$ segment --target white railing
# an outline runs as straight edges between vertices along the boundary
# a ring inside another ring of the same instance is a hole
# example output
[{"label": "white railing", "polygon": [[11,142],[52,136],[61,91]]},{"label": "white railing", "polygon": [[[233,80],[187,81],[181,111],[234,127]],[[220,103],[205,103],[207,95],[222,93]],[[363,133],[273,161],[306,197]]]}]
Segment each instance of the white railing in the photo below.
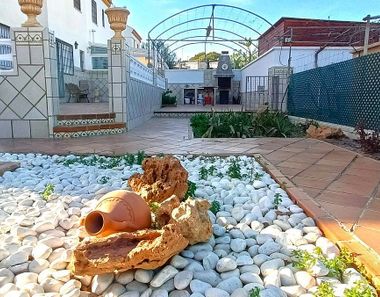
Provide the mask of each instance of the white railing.
[{"label": "white railing", "polygon": [[130,76],[135,79],[140,80],[153,85],[154,83],[153,71],[152,69],[147,67],[143,64],[134,58],[135,57],[130,56]]},{"label": "white railing", "polygon": [[165,77],[160,76],[159,74],[157,77],[157,87],[164,89],[166,89],[166,81]]},{"label": "white railing", "polygon": [[0,74],[2,74],[13,70],[13,63],[12,46],[11,39],[0,39]]}]

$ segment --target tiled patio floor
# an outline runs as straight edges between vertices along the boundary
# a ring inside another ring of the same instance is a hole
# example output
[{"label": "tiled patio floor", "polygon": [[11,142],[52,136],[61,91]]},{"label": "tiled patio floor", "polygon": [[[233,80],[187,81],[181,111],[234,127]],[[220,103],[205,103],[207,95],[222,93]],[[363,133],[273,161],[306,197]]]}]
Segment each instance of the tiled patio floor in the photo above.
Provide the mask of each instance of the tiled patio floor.
[{"label": "tiled patio floor", "polygon": [[321,141],[309,139],[277,139],[271,138],[249,139],[189,139],[189,124],[187,119],[153,119],[145,124],[123,135],[61,140],[0,140],[0,151],[7,152],[38,152],[50,154],[86,153],[113,154],[117,155],[142,150],[149,154],[162,153],[221,154],[225,155],[236,154],[261,154],[275,166],[287,178],[298,188],[307,193],[313,199],[314,215],[322,208],[329,214],[329,220],[334,219],[338,221],[343,231],[355,236],[378,254],[380,253],[380,162],[362,156],[355,153]]}]

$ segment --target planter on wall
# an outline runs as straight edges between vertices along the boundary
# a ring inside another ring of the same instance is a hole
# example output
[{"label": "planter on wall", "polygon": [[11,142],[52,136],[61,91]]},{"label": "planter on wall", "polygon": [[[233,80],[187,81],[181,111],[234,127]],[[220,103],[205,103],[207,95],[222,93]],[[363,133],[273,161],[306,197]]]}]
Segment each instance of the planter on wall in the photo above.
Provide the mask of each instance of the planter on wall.
[{"label": "planter on wall", "polygon": [[112,39],[123,39],[122,32],[126,29],[128,17],[130,13],[126,8],[119,8],[113,7],[115,8],[108,8],[105,12],[107,15],[111,29],[115,32],[115,34]]},{"label": "planter on wall", "polygon": [[41,14],[42,10],[43,2],[43,0],[18,0],[22,12],[27,15],[28,18],[26,22],[21,25],[24,27],[41,27],[41,25],[37,20],[37,16]]}]

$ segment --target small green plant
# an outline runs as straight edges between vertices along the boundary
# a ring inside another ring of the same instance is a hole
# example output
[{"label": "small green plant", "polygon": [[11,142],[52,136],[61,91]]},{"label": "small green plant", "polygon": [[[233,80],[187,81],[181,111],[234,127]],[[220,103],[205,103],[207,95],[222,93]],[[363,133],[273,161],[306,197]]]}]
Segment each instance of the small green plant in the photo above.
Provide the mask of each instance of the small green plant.
[{"label": "small green plant", "polygon": [[99,178],[98,182],[101,184],[106,184],[110,179],[110,177],[106,176],[101,176],[103,177]]},{"label": "small green plant", "polygon": [[211,212],[215,214],[220,211],[221,206],[219,202],[217,201],[212,201],[210,209]]},{"label": "small green plant", "polygon": [[262,173],[256,172],[254,176],[254,180],[259,180],[265,175]]},{"label": "small green plant", "polygon": [[232,161],[229,166],[227,173],[230,178],[235,178],[240,179],[242,178],[240,165],[239,164],[236,160],[232,160]]},{"label": "small green plant", "polygon": [[341,279],[344,271],[350,265],[354,263],[354,259],[352,255],[348,250],[343,248],[340,252],[339,256],[335,257],[331,259],[326,258],[319,247],[318,246],[315,250],[315,254],[316,254],[318,260],[322,262],[329,270],[329,276],[335,277]]},{"label": "small green plant", "polygon": [[214,165],[211,165],[208,169],[208,171],[209,175],[214,176],[216,172],[217,169],[216,168]]},{"label": "small green plant", "polygon": [[143,151],[138,151],[136,159],[137,159],[136,162],[138,165],[142,165],[143,161],[144,160],[146,156],[145,157],[145,152]]},{"label": "small green plant", "polygon": [[372,290],[367,282],[363,280],[364,281],[359,281],[355,282],[355,286],[349,289],[345,289],[344,293],[344,297],[372,297],[376,296]]},{"label": "small green plant", "polygon": [[208,171],[204,166],[202,166],[199,171],[199,175],[201,179],[206,180],[207,180],[209,172]]},{"label": "small green plant", "polygon": [[256,287],[252,289],[249,293],[249,297],[260,297],[260,288]]},{"label": "small green plant", "polygon": [[191,197],[194,197],[195,196],[195,192],[197,188],[196,184],[194,182],[190,181],[188,181],[188,189],[185,195],[184,200],[186,200]]},{"label": "small green plant", "polygon": [[273,202],[276,209],[278,209],[278,208],[282,202],[282,198],[281,194],[277,193],[274,196],[274,202]]},{"label": "small green plant", "polygon": [[42,191],[42,196],[45,201],[48,201],[50,197],[54,192],[55,186],[53,184],[49,183],[47,184],[46,184],[43,193]]},{"label": "small green plant", "polygon": [[322,282],[318,287],[316,292],[314,294],[315,297],[335,297],[333,289],[330,283],[328,282]]},{"label": "small green plant", "polygon": [[149,204],[149,205],[151,212],[156,213],[160,206],[160,204],[156,202],[153,202]]},{"label": "small green plant", "polygon": [[296,269],[308,271],[309,270],[316,264],[317,260],[315,256],[308,252],[303,250],[295,250],[292,252],[293,262],[293,267],[298,268]]}]

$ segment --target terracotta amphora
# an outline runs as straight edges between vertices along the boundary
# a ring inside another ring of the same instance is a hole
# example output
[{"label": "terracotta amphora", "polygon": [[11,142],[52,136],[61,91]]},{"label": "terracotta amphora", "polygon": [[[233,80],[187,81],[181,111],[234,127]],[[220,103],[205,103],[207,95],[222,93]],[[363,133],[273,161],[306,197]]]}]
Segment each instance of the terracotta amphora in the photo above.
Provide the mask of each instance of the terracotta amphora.
[{"label": "terracotta amphora", "polygon": [[119,190],[108,193],[101,198],[94,211],[90,212],[81,222],[89,235],[101,237],[118,232],[131,232],[139,230],[146,229],[151,227],[151,214],[150,209],[145,200],[135,193],[129,191]]}]

